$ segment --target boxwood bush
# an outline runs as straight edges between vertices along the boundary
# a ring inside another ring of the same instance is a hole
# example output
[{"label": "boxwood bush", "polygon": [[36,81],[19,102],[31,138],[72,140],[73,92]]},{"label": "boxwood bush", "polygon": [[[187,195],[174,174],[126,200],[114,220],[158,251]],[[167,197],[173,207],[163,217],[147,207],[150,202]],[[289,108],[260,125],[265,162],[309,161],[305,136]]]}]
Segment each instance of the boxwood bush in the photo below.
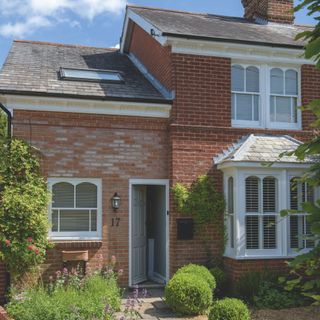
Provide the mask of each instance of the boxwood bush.
[{"label": "boxwood bush", "polygon": [[241,300],[233,298],[225,298],[225,299],[215,302],[212,307],[209,316],[209,320],[250,320],[250,315],[249,311],[247,307]]},{"label": "boxwood bush", "polygon": [[214,277],[208,269],[204,266],[193,264],[189,264],[180,268],[176,273],[177,274],[186,273],[195,275],[203,279],[209,286],[211,290],[214,290],[216,287],[216,282]]},{"label": "boxwood bush", "polygon": [[180,314],[187,315],[194,315],[205,314],[208,309],[212,303],[212,290],[204,279],[195,274],[187,272],[177,272],[169,282],[165,289],[165,299],[168,306],[172,308],[172,310]]}]

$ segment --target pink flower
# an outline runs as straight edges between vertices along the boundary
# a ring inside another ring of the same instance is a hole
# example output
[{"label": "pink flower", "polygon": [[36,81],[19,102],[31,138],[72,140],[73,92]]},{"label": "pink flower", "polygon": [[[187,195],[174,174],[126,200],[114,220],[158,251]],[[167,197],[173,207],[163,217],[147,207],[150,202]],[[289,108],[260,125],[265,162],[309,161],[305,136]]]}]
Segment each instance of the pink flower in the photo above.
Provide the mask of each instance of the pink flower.
[{"label": "pink flower", "polygon": [[123,271],[124,273],[123,269],[119,269],[118,272],[119,277],[120,276],[123,275]]},{"label": "pink flower", "polygon": [[5,245],[8,247],[12,246],[11,245],[11,241],[7,239],[5,241]]},{"label": "pink flower", "polygon": [[33,251],[34,247],[33,245],[29,245],[27,248],[28,250]]},{"label": "pink flower", "polygon": [[27,240],[30,244],[33,240],[33,239],[30,235],[27,239]]},{"label": "pink flower", "polygon": [[67,268],[63,268],[63,272],[64,274],[68,273],[68,269]]},{"label": "pink flower", "polygon": [[111,263],[114,264],[116,263],[116,258],[113,254],[111,258]]},{"label": "pink flower", "polygon": [[37,247],[35,250],[35,254],[37,255],[41,252],[40,251]]}]

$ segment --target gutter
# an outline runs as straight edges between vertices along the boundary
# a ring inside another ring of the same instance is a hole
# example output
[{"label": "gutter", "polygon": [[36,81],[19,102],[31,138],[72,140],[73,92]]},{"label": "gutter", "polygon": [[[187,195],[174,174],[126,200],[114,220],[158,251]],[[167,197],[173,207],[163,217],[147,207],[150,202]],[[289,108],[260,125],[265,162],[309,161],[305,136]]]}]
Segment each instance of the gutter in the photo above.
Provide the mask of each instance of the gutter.
[{"label": "gutter", "polygon": [[271,47],[278,48],[276,47],[295,49],[299,50],[300,49],[304,49],[304,45],[279,44],[264,42],[254,41],[242,40],[232,39],[218,38],[203,36],[197,36],[193,35],[181,34],[171,33],[165,32],[161,35],[165,37],[179,38],[197,40],[202,40],[215,42],[219,42],[244,44],[262,46],[267,47],[265,46]]},{"label": "gutter", "polygon": [[0,104],[0,109],[4,111],[6,113],[8,122],[7,125],[7,136],[10,140],[11,138],[11,134],[12,120],[12,116],[10,111],[1,103]]}]

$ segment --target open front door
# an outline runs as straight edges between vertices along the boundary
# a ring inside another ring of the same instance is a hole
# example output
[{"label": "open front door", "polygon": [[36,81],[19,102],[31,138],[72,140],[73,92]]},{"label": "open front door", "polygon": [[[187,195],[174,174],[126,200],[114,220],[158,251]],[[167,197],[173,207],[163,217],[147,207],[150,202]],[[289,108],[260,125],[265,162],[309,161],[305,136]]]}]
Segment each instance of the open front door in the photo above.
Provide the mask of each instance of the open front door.
[{"label": "open front door", "polygon": [[135,185],[132,189],[132,284],[136,284],[147,280],[146,249],[147,245],[146,220],[146,186],[141,186]]}]

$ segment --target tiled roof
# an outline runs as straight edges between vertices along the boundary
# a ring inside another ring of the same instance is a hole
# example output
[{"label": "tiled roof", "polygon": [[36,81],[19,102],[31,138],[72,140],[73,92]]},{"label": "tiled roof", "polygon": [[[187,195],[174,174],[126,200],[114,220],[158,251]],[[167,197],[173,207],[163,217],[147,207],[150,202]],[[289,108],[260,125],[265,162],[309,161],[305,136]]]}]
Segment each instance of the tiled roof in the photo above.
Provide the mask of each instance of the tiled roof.
[{"label": "tiled roof", "polygon": [[271,45],[295,47],[300,47],[304,44],[302,40],[294,41],[297,34],[310,28],[309,26],[278,24],[279,23],[259,24],[243,18],[186,12],[143,7],[130,6],[129,8],[146,20],[158,29],[165,35],[178,36],[189,38],[205,38],[209,40],[236,42],[250,42],[263,45]]},{"label": "tiled roof", "polygon": [[[6,61],[0,73],[0,93],[20,93],[59,96],[67,96],[83,98],[111,100],[145,100],[157,102],[168,102],[162,95],[145,77],[135,66],[127,56],[115,50],[109,49],[38,42],[24,41],[14,41]],[[59,79],[59,67],[70,68],[93,69],[113,70],[121,73],[124,83],[95,82],[63,80]]]},{"label": "tiled roof", "polygon": [[293,151],[302,143],[300,141],[296,140],[289,136],[285,135],[280,136],[260,135],[251,134],[251,135],[243,137],[243,138],[223,153],[214,159],[215,164],[219,164],[230,161],[233,162],[248,162],[271,163],[302,163],[304,162],[309,163],[313,161],[309,159],[303,161],[299,160],[294,156],[284,156],[280,157],[281,153]]}]

